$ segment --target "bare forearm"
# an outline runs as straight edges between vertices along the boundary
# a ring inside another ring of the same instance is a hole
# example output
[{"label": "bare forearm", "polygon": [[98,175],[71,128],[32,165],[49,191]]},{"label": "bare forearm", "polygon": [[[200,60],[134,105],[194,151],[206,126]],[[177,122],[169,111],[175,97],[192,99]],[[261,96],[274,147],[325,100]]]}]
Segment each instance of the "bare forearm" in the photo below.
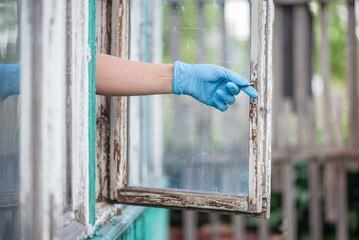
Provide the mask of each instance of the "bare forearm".
[{"label": "bare forearm", "polygon": [[154,64],[131,61],[103,54],[96,54],[96,93],[101,95],[116,96],[144,95],[173,93],[172,85],[173,71],[173,64]]}]

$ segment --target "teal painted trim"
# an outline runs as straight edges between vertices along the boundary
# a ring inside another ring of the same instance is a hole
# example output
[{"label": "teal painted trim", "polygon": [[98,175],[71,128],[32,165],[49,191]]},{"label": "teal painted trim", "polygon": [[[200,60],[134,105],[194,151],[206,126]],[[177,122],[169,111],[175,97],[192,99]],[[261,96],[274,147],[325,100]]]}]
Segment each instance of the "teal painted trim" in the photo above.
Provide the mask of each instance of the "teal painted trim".
[{"label": "teal painted trim", "polygon": [[117,215],[111,218],[111,219],[104,227],[100,229],[91,237],[88,238],[94,240],[99,239],[115,239],[138,240],[154,240],[152,239],[161,240],[167,240],[169,237],[169,210],[165,209],[155,208],[148,208],[132,206],[126,206],[123,211],[122,215]]},{"label": "teal painted trim", "polygon": [[96,7],[95,0],[89,0],[89,43],[91,51],[91,59],[89,63],[89,223],[94,226],[95,222],[95,217],[96,191],[95,187],[96,179],[95,149],[96,123],[96,82],[95,78],[96,74],[95,72],[96,68],[96,46],[95,25]]}]

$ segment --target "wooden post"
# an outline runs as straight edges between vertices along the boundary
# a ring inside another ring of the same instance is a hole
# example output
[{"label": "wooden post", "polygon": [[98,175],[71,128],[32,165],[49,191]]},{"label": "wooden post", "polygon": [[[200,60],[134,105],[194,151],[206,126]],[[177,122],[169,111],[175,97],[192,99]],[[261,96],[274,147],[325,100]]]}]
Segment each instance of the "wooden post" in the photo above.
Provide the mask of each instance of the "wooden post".
[{"label": "wooden post", "polygon": [[[273,85],[273,110],[272,133],[273,131],[272,145],[273,151],[278,151],[281,143],[280,142],[281,137],[283,137],[283,128],[280,127],[283,120],[283,113],[281,105],[283,104],[283,78],[284,56],[284,50],[283,46],[284,38],[284,11],[283,7],[276,5],[275,8],[274,34],[273,49],[273,56],[274,60],[273,63],[274,70]],[[271,188],[272,192],[280,192],[281,187],[280,174],[281,165],[274,162],[272,166],[272,181]]]},{"label": "wooden post", "polygon": [[295,183],[294,175],[295,177],[293,164],[289,159],[283,163],[283,185],[282,196],[283,208],[284,228],[285,226],[284,234],[286,240],[293,240],[297,239],[296,213],[295,197],[294,193]]},{"label": "wooden post", "polygon": [[258,230],[257,239],[265,240],[269,239],[269,228],[268,219],[258,219],[257,226],[258,226]]},{"label": "wooden post", "polygon": [[310,239],[315,240],[322,240],[322,219],[321,215],[322,213],[321,208],[322,210],[321,197],[321,193],[320,178],[321,180],[320,168],[318,160],[309,160],[308,172],[309,184],[309,193],[310,197],[309,202],[309,217],[310,235]]},{"label": "wooden post", "polygon": [[337,169],[338,169],[337,176],[338,188],[337,201],[338,217],[336,225],[336,239],[341,240],[345,240],[349,239],[348,230],[349,232],[348,225],[348,216],[347,211],[348,213],[347,198],[347,178],[345,164],[343,160],[339,158]]},{"label": "wooden post", "polygon": [[309,11],[307,5],[297,5],[293,7],[293,81],[295,101],[295,108],[297,112],[297,137],[298,135],[297,145],[299,149],[303,148],[306,143],[307,143],[306,139],[308,131],[303,130],[309,128],[309,124],[306,120],[306,106],[308,95],[308,79],[309,75],[308,62],[309,57],[308,55],[310,52],[308,38],[309,40],[309,24],[311,23],[309,17]]},{"label": "wooden post", "polygon": [[[328,22],[328,12],[326,3],[321,3],[321,12],[320,16],[321,28],[321,46],[320,57],[321,75],[323,80],[324,86],[323,97],[323,112],[324,130],[323,128],[324,142],[325,146],[330,146],[333,144],[331,131],[333,123],[331,116],[332,109],[331,108],[330,80],[330,66],[329,62],[330,56],[330,50],[329,46],[327,30]],[[336,189],[336,165],[333,161],[329,160],[325,161],[324,170],[325,196],[325,214],[326,220],[330,222],[334,222],[336,218],[336,209],[337,205],[336,198],[337,194]]]},{"label": "wooden post", "polygon": [[[281,178],[282,188],[283,215],[284,223],[284,234],[287,240],[296,240],[296,211],[294,191],[295,187],[295,175],[291,159],[286,159],[282,164]],[[284,103],[283,112],[283,118],[285,123],[283,131],[284,131],[284,139],[287,141],[283,147],[284,150],[289,149],[289,135],[290,137],[289,128],[289,120],[292,113],[292,108],[290,99],[285,99]]]},{"label": "wooden post", "polygon": [[[359,129],[357,124],[359,120],[358,103],[358,96],[357,73],[357,41],[355,31],[356,20],[355,17],[355,1],[351,0],[348,0],[348,70],[348,80],[347,84],[348,88],[349,104],[349,146],[357,146],[359,139]],[[345,164],[343,159],[339,159],[338,162],[337,174],[338,190],[338,197],[337,201],[338,207],[338,215],[336,227],[337,239],[342,240],[348,239],[348,235],[347,196],[347,186],[346,171]]]},{"label": "wooden post", "polygon": [[358,68],[357,61],[357,40],[355,31],[356,26],[355,11],[355,0],[348,0],[348,61],[348,82],[347,80],[349,103],[349,146],[358,146],[359,142],[359,127],[358,123],[359,121],[359,117],[358,85],[357,80],[358,82],[357,66]]},{"label": "wooden post", "polygon": [[211,213],[213,214],[209,214],[209,220],[211,228],[211,235],[210,239],[212,240],[216,240],[219,239],[220,235],[220,228],[219,230],[220,224],[220,216],[219,214],[215,214]]},{"label": "wooden post", "polygon": [[281,119],[279,115],[282,113],[280,105],[282,101],[283,97],[283,84],[284,78],[283,80],[284,58],[284,50],[283,46],[284,42],[284,9],[280,6],[276,6],[275,9],[274,34],[273,49],[274,50],[273,55],[274,60],[273,63],[274,70],[273,75],[274,75],[273,80],[273,123],[272,121],[273,126],[272,131],[273,129],[273,139],[272,144],[274,151],[279,147],[280,133],[281,128],[279,127],[280,123],[280,119]]},{"label": "wooden post", "polygon": [[183,224],[182,229],[183,227],[183,240],[197,240],[197,212],[193,211],[183,211],[182,220]]},{"label": "wooden post", "polygon": [[[348,80],[347,84],[348,88],[349,104],[349,146],[356,147],[359,145],[359,129],[358,125],[359,117],[359,104],[358,87],[357,52],[357,40],[355,31],[356,29],[355,0],[348,0],[348,10],[349,14],[348,18]],[[359,171],[359,161],[351,161],[349,164],[349,169],[352,171]]]},{"label": "wooden post", "polygon": [[[108,133],[110,130],[110,117],[109,98],[105,96],[101,96],[97,95],[96,98],[96,202],[106,201],[109,195],[108,188],[109,182],[108,184],[109,175],[108,177],[109,151],[109,145],[110,137]],[[100,10],[96,12],[96,52],[99,53],[110,54],[110,41],[108,32],[111,32],[108,28],[111,17],[110,4],[106,1],[96,0],[96,9]]]},{"label": "wooden post", "polygon": [[233,215],[232,218],[233,239],[236,240],[244,240],[245,238],[246,231],[245,220],[243,216],[235,215]]},{"label": "wooden post", "polygon": [[326,3],[321,3],[320,14],[321,43],[320,46],[320,64],[321,76],[323,80],[324,86],[323,97],[324,95],[323,103],[323,107],[324,115],[323,119],[324,123],[323,136],[324,134],[324,143],[326,146],[330,146],[332,142],[331,131],[331,127],[333,123],[331,116],[332,116],[331,101],[330,102],[331,97],[330,88],[330,52],[328,36],[327,32],[328,24],[328,11]]}]

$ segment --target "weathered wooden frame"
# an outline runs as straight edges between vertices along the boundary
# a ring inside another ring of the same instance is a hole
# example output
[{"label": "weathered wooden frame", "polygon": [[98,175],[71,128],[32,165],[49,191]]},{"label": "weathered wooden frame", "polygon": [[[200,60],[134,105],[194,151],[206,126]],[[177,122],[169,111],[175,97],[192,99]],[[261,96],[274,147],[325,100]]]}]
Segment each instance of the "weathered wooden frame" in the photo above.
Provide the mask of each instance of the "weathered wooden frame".
[{"label": "weathered wooden frame", "polygon": [[65,113],[65,58],[66,1],[45,1],[23,0],[21,7],[21,92],[20,104],[21,108],[20,129],[20,180],[21,190],[20,194],[21,212],[21,239],[35,239],[56,238],[61,225],[62,207],[62,183],[65,149],[64,133],[65,129],[64,119]]},{"label": "weathered wooden frame", "polygon": [[272,0],[252,0],[251,21],[251,46],[256,46],[251,48],[251,61],[250,65],[251,71],[250,81],[253,83],[259,94],[259,98],[250,100],[250,111],[249,162],[249,173],[248,196],[241,196],[221,194],[197,193],[193,192],[173,190],[138,187],[131,187],[127,185],[128,176],[127,172],[128,159],[121,158],[121,169],[122,183],[118,183],[117,199],[119,203],[169,208],[190,209],[194,209],[204,211],[216,211],[220,212],[255,216],[265,218],[269,218],[270,200],[271,149],[271,107],[272,75],[272,31],[273,13],[274,9]]},{"label": "weathered wooden frame", "polygon": [[[113,203],[117,198],[117,189],[123,186],[127,179],[127,165],[124,164],[127,157],[127,97],[114,97],[97,96],[96,107],[96,169],[96,173],[101,172],[101,179],[104,181],[99,182],[97,176],[96,179],[96,189],[101,188],[102,194],[107,197],[99,202],[96,195],[95,212],[95,226],[104,224],[113,215],[122,211],[121,205]],[[129,0],[114,0],[110,1],[96,1],[96,43],[97,53],[109,54],[113,56],[124,58],[128,58],[129,22]],[[101,128],[101,124],[106,126]]]},{"label": "weathered wooden frame", "polygon": [[[20,121],[21,157],[21,232],[22,238],[29,239],[53,238],[68,239],[82,238],[95,229],[90,225],[89,212],[89,85],[89,53],[88,49],[89,25],[89,1],[80,1],[70,0],[58,2],[54,1],[39,1],[27,0],[22,2],[21,29],[22,36],[21,41],[21,110],[22,116]],[[64,176],[66,176],[66,185],[71,186],[71,195],[68,208],[63,209]],[[71,175],[67,177],[64,168],[66,162],[70,163]],[[68,124],[67,129],[64,122]]]}]

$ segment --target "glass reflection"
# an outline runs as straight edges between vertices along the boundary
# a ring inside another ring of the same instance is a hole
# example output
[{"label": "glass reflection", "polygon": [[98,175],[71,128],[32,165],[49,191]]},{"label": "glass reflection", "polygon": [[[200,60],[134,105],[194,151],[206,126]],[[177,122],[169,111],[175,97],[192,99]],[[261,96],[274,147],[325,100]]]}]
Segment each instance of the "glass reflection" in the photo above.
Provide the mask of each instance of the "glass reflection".
[{"label": "glass reflection", "polygon": [[19,94],[20,66],[19,59],[19,37],[18,14],[18,6],[17,1],[4,0],[0,0],[0,239],[19,239],[19,223],[20,219],[19,208],[19,100],[17,94]]},{"label": "glass reflection", "polygon": [[[248,193],[248,171],[249,97],[244,94],[239,94],[235,103],[224,113],[200,103],[188,96],[163,96],[161,109],[157,111],[152,97],[142,98],[141,111],[141,139],[142,143],[141,154],[145,160],[141,162],[140,167],[146,166],[147,171],[137,171],[142,180],[138,182],[132,181],[130,176],[130,186],[154,187],[154,183],[159,180],[150,174],[157,171],[156,159],[151,158],[159,143],[150,142],[154,135],[161,135],[163,139],[163,164],[162,169],[166,178],[165,188],[205,192],[245,195]],[[162,2],[162,58],[164,63],[172,63],[177,60],[188,63],[203,63],[220,65],[237,72],[249,79],[250,33],[250,5],[248,0],[220,0],[216,1],[204,0],[169,0]],[[156,33],[155,22],[160,20],[157,15],[141,14],[145,18],[142,25],[150,29],[143,33]],[[156,131],[155,116],[152,116],[155,111],[162,113],[163,117],[160,121],[163,128]],[[151,35],[148,41],[142,39],[148,36],[144,34],[140,40],[150,43],[141,50],[145,53],[151,46]],[[134,174],[135,166],[129,173]],[[139,47],[131,45],[131,50]],[[144,59],[149,62],[154,59]],[[132,164],[130,155],[130,169]]]}]

